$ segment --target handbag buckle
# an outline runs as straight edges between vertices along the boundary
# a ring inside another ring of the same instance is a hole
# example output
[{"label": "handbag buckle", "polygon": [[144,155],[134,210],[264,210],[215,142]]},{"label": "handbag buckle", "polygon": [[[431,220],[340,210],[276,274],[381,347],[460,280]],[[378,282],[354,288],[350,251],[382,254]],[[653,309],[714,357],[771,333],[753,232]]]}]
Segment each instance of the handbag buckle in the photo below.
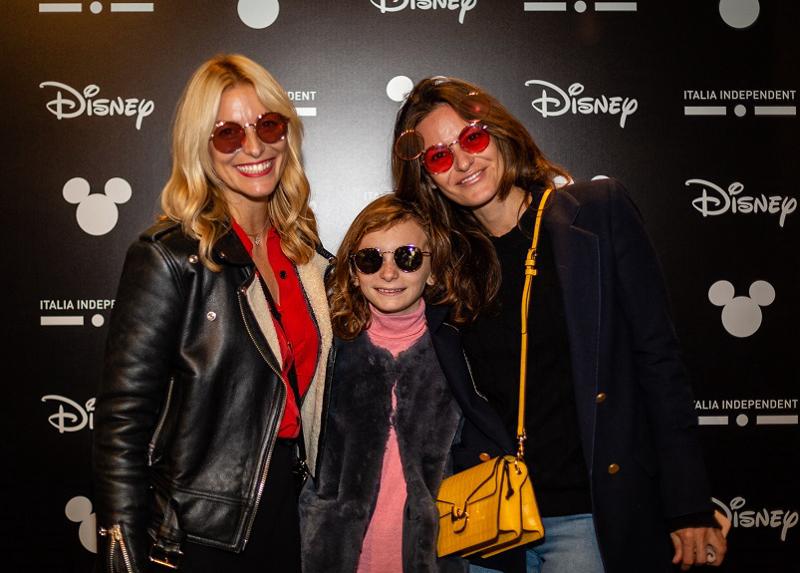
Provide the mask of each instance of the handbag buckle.
[{"label": "handbag buckle", "polygon": [[469,517],[469,513],[466,509],[466,507],[462,508],[454,506],[451,512],[451,521],[454,525],[453,529],[456,533],[460,533],[462,531],[466,528],[468,519]]}]

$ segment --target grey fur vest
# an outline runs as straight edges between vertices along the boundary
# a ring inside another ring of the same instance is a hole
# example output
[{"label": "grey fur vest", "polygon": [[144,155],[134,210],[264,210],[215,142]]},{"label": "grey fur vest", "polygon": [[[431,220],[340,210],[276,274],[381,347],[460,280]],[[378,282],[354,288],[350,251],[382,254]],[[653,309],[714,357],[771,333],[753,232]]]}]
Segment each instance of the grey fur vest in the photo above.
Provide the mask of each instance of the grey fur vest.
[{"label": "grey fur vest", "polygon": [[[348,573],[356,571],[364,536],[377,500],[384,453],[390,428],[390,415],[394,419],[403,470],[407,484],[407,499],[403,515],[402,552],[404,573],[417,573],[465,570],[465,562],[458,559],[436,559],[438,520],[434,498],[446,470],[450,448],[460,420],[460,410],[448,387],[434,351],[428,331],[415,344],[394,359],[390,353],[373,345],[365,332],[350,342],[338,340],[324,440],[320,447],[321,465],[316,481],[307,483],[300,500],[301,535],[303,546],[303,568],[306,573]],[[396,380],[397,407],[392,416],[392,392]]]}]

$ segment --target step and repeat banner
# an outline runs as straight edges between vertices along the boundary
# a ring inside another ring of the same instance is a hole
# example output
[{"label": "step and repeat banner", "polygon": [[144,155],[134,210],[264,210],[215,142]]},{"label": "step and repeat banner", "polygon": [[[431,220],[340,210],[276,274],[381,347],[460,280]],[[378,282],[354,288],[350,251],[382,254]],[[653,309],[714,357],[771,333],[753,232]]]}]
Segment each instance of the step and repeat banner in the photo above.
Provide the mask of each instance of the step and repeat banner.
[{"label": "step and repeat banner", "polygon": [[289,92],[305,124],[304,162],[312,185],[312,202],[326,247],[335,251],[352,217],[370,200],[391,190],[389,165],[394,116],[414,82],[432,74],[470,79],[498,97],[529,129],[544,152],[578,179],[609,176],[622,180],[639,206],[662,259],[696,395],[695,407],[713,484],[714,504],[733,521],[727,572],[800,572],[800,491],[797,462],[800,451],[798,351],[800,314],[797,165],[799,156],[800,10],[795,2],[772,0],[651,0],[638,2],[485,0],[155,0],[150,2],[13,0],[3,3],[2,31],[3,241],[5,324],[2,533],[4,552],[18,571],[86,572],[92,567],[96,545],[90,463],[93,416],[108,323],[125,249],[158,215],[158,197],[169,171],[170,124],[181,89],[200,62],[219,52],[240,52],[265,65]]}]

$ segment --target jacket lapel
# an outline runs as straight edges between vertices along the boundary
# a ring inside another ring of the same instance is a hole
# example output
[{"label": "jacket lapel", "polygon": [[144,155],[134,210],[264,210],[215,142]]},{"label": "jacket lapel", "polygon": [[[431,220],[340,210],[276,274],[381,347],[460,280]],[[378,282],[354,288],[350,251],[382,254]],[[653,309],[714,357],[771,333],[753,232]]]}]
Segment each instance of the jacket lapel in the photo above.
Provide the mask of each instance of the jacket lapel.
[{"label": "jacket lapel", "polygon": [[315,254],[310,262],[296,267],[312,319],[315,323],[320,337],[316,369],[309,387],[302,401],[301,414],[304,431],[305,446],[308,466],[314,474],[320,436],[322,431],[322,414],[326,392],[325,385],[326,380],[327,358],[332,347],[333,336],[324,281],[324,275],[331,262],[320,254]]},{"label": "jacket lapel", "polygon": [[544,224],[552,238],[554,255],[563,293],[570,349],[576,404],[581,424],[580,430],[587,464],[591,469],[595,408],[594,399],[598,386],[600,331],[601,285],[599,241],[597,235],[574,225],[581,206],[569,192],[568,187],[555,192],[552,202],[544,216]]},{"label": "jacket lapel", "polygon": [[[231,229],[217,240],[213,248],[213,255],[216,262],[220,264],[238,266],[246,270],[245,275],[247,280],[241,285],[239,294],[243,294],[251,311],[250,315],[244,314],[245,321],[254,342],[270,366],[280,378],[282,365],[282,357],[278,337],[261,283],[254,271],[253,262],[249,255],[234,231]],[[271,352],[271,356],[266,353],[258,340],[251,323],[254,319]]]}]

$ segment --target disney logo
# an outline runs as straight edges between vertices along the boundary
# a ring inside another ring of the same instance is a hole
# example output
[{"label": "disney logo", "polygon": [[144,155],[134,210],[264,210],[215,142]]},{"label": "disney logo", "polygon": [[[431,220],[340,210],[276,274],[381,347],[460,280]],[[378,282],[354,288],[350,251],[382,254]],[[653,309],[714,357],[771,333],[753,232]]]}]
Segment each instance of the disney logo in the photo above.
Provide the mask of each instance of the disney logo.
[{"label": "disney logo", "polygon": [[93,413],[95,409],[95,398],[88,399],[84,406],[66,397],[58,395],[46,395],[41,398],[41,402],[54,401],[59,402],[58,411],[48,417],[48,422],[62,434],[66,432],[76,432],[81,430],[88,426],[89,430],[93,429]]},{"label": "disney logo", "polygon": [[143,119],[153,113],[155,103],[151,100],[132,98],[95,98],[101,89],[95,84],[91,84],[85,87],[82,92],[62,83],[49,81],[40,83],[40,88],[53,87],[57,89],[55,97],[46,104],[46,108],[60,120],[74,118],[85,114],[89,116],[113,116],[118,115],[130,117],[136,116],[135,124],[137,131],[141,129]]},{"label": "disney logo", "polygon": [[779,216],[778,221],[779,226],[783,228],[787,216],[795,211],[797,207],[797,199],[793,197],[785,197],[778,195],[767,196],[763,193],[758,196],[741,195],[745,186],[739,182],[734,182],[729,185],[727,190],[709,181],[695,178],[685,181],[685,186],[698,185],[702,187],[701,195],[690,202],[692,206],[705,217],[722,215],[729,212],[733,214],[745,214],[766,213]]},{"label": "disney logo", "polygon": [[434,10],[440,8],[451,10],[459,10],[458,22],[463,25],[465,14],[477,5],[477,0],[374,0],[370,0],[372,5],[380,9],[381,13],[394,12],[400,11],[409,8],[413,10]]},{"label": "disney logo", "polygon": [[788,530],[796,526],[799,518],[797,511],[778,509],[769,510],[765,508],[758,510],[742,510],[746,502],[745,498],[736,496],[732,499],[729,506],[714,497],[710,498],[731,521],[733,527],[752,528],[768,527],[773,528],[780,528],[780,541],[786,541]]},{"label": "disney logo", "polygon": [[586,115],[597,114],[619,115],[619,126],[624,129],[628,117],[635,113],[638,108],[638,99],[620,96],[576,97],[584,92],[584,86],[579,83],[574,83],[569,86],[566,91],[551,83],[541,80],[530,80],[525,82],[525,86],[542,86],[541,96],[532,100],[531,104],[533,108],[541,114],[543,118],[559,116],[569,113]]}]

